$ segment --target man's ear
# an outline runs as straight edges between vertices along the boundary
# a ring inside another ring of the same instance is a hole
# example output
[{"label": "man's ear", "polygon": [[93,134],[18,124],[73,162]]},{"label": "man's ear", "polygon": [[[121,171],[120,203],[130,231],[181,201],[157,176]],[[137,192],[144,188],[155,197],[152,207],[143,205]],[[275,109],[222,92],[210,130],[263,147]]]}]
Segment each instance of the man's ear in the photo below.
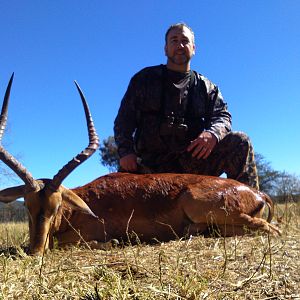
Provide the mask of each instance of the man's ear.
[{"label": "man's ear", "polygon": [[98,218],[92,211],[88,206],[80,197],[70,190],[66,189],[64,189],[64,190],[62,193],[62,200],[66,202],[75,210],[79,210],[96,218]]},{"label": "man's ear", "polygon": [[14,201],[20,198],[24,197],[25,193],[25,185],[21,185],[19,186],[8,188],[5,189],[0,191],[0,202],[7,203],[13,202]]},{"label": "man's ear", "polygon": [[164,49],[165,56],[167,56],[167,44],[165,44]]}]

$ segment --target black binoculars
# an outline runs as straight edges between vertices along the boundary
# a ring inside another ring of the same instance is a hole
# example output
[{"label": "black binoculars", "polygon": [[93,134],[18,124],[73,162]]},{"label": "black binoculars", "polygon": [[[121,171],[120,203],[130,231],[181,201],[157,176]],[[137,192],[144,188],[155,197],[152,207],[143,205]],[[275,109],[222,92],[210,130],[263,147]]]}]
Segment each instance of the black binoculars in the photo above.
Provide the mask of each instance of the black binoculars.
[{"label": "black binoculars", "polygon": [[188,126],[183,122],[185,121],[183,117],[176,117],[173,112],[171,114],[165,117],[160,126],[160,135],[163,136],[170,136],[172,135],[178,137],[179,139],[183,139],[186,137],[186,133],[188,130]]}]

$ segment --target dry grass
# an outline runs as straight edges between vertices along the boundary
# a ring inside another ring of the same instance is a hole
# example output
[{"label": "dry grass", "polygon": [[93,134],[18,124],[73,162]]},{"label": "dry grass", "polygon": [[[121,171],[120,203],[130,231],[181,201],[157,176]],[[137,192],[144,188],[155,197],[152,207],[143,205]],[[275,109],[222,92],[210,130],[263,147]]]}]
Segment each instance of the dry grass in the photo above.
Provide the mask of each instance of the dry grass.
[{"label": "dry grass", "polygon": [[261,233],[250,236],[227,238],[211,238],[195,237],[185,240],[153,245],[139,245],[115,248],[107,251],[72,248],[67,250],[55,250],[46,254],[43,258],[29,257],[23,251],[23,246],[28,244],[27,224],[0,224],[0,299],[140,299],[278,299],[300,299],[300,203],[277,207],[276,219],[280,221],[283,236],[276,238]]}]

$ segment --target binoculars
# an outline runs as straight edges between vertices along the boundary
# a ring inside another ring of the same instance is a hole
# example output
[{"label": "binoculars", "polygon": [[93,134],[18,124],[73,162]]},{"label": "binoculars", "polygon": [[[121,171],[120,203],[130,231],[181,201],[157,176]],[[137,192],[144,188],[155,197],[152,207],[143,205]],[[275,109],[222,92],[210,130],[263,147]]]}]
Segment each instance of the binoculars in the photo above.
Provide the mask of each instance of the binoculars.
[{"label": "binoculars", "polygon": [[180,139],[184,139],[188,130],[188,126],[184,123],[185,119],[182,117],[176,117],[172,111],[171,114],[165,117],[160,126],[160,135],[163,136],[172,136],[172,135],[177,137]]}]

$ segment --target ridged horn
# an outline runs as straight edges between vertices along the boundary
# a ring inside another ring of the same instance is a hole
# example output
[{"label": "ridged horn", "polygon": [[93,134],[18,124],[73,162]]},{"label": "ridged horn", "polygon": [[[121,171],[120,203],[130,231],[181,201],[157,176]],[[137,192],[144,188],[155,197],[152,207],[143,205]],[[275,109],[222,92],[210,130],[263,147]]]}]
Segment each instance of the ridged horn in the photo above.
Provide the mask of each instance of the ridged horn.
[{"label": "ridged horn", "polygon": [[89,142],[88,146],[80,153],[74,158],[65,165],[53,178],[51,185],[51,189],[57,190],[65,178],[77,167],[86,160],[98,149],[99,145],[99,140],[92,118],[86,99],[77,82],[75,80],[75,84],[80,95],[81,100],[84,108],[88,130]]},{"label": "ridged horn", "polygon": [[[39,187],[38,183],[36,182],[32,176],[21,163],[18,162],[9,152],[4,149],[2,145],[0,145],[0,159],[18,175],[23,181],[27,187],[31,190],[37,190]],[[10,92],[14,76],[14,72],[9,81],[4,98],[2,107],[1,111],[0,122],[0,143],[4,133],[7,121],[8,109],[9,100],[10,96]]]},{"label": "ridged horn", "polygon": [[14,76],[14,73],[12,73],[11,77],[8,84],[5,94],[2,106],[1,114],[0,119],[0,141],[2,140],[2,136],[3,136],[6,125],[7,119],[8,109],[8,105],[10,97],[10,93],[13,80]]}]

